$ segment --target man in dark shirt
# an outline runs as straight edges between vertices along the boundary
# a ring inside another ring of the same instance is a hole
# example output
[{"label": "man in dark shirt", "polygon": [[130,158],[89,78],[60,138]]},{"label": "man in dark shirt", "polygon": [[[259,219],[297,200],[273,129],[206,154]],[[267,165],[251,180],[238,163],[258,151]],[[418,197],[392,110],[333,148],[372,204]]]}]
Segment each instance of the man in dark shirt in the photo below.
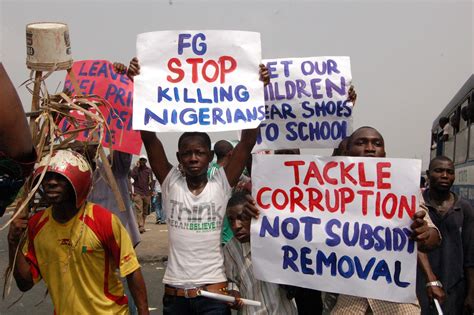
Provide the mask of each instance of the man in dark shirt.
[{"label": "man in dark shirt", "polygon": [[144,226],[146,217],[149,213],[150,209],[150,202],[153,189],[154,185],[151,169],[146,166],[147,160],[146,156],[141,156],[138,162],[138,166],[135,166],[132,171],[131,176],[134,181],[133,183],[134,191],[132,194],[132,198],[134,203],[134,207],[136,215],[140,233],[146,232]]},{"label": "man in dark shirt", "polygon": [[438,228],[442,236],[442,242],[440,247],[427,254],[433,272],[437,277],[439,281],[427,281],[422,273],[418,273],[417,292],[422,310],[422,314],[437,314],[436,310],[431,306],[428,296],[432,286],[443,286],[447,296],[442,306],[444,314],[472,314],[474,310],[474,211],[469,202],[463,199],[451,191],[455,176],[454,164],[450,159],[444,156],[438,156],[431,161],[427,173],[430,187],[424,191],[423,196],[431,218],[433,222]]}]

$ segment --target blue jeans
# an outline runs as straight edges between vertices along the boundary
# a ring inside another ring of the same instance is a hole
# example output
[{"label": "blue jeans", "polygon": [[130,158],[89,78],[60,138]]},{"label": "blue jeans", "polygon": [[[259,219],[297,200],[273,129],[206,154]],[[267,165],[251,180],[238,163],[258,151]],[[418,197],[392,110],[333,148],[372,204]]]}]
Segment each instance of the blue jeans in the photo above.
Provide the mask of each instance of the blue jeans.
[{"label": "blue jeans", "polygon": [[157,220],[164,222],[166,221],[165,213],[163,210],[163,208],[161,202],[158,202],[158,200],[156,196],[155,195],[152,199],[152,208],[156,213],[156,220],[159,221]]},{"label": "blue jeans", "polygon": [[204,297],[189,298],[174,296],[167,295],[165,294],[163,298],[163,314],[166,315],[231,315],[230,307],[226,303]]},{"label": "blue jeans", "polygon": [[158,205],[155,209],[157,221],[159,220],[163,222],[167,221],[166,220],[166,216],[161,205]]}]

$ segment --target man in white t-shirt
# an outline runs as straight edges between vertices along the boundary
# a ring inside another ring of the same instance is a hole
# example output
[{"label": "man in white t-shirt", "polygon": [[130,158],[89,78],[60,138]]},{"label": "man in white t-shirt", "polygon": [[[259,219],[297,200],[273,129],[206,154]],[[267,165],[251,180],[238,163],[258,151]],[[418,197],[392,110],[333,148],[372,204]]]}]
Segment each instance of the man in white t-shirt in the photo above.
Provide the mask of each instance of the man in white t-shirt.
[{"label": "man in white t-shirt", "polygon": [[197,291],[200,289],[222,294],[226,294],[227,282],[224,267],[220,236],[227,203],[231,193],[231,187],[237,183],[246,161],[256,141],[257,129],[242,131],[242,140],[235,149],[232,160],[227,166],[218,170],[213,178],[207,180],[207,168],[213,156],[210,138],[206,133],[194,132],[185,133],[179,138],[177,157],[184,173],[169,163],[160,140],[151,132],[141,131],[142,137],[153,171],[161,185],[162,193],[163,207],[166,214],[169,234],[169,256],[167,269],[163,281],[165,285],[165,295],[163,301],[163,314],[230,314],[229,306],[219,301],[197,296]]},{"label": "man in white t-shirt", "polygon": [[[163,300],[163,314],[230,314],[230,308],[226,303],[196,295],[199,289],[222,294],[227,294],[227,280],[225,275],[223,253],[221,245],[221,231],[227,203],[231,193],[231,189],[238,181],[257,138],[258,129],[242,130],[241,140],[235,148],[228,164],[224,167],[219,169],[211,179],[207,179],[207,168],[213,157],[210,138],[205,132],[186,132],[179,137],[177,158],[181,167],[173,167],[168,160],[162,144],[154,132],[141,131],[141,136],[146,149],[151,167],[161,185],[163,208],[166,214],[169,234],[169,255],[167,267],[163,281],[165,285],[165,294]],[[268,71],[261,65],[260,74],[265,84],[269,82]]]}]

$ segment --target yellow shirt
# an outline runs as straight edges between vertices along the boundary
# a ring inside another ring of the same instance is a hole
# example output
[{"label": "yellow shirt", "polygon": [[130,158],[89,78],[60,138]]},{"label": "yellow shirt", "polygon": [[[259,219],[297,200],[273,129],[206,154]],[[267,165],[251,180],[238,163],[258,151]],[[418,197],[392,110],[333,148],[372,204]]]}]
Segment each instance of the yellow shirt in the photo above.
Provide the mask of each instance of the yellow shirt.
[{"label": "yellow shirt", "polygon": [[133,247],[127,232],[120,222],[118,218],[107,210],[95,204],[87,202],[73,219],[64,224],[55,221],[52,216],[52,209],[49,208],[34,215],[30,220],[28,226],[28,238],[24,248],[25,255],[30,264],[34,282],[38,282],[42,277],[47,286],[54,305],[56,314],[128,314],[127,298],[124,294],[123,286],[116,271],[118,269],[123,278],[140,267]]}]

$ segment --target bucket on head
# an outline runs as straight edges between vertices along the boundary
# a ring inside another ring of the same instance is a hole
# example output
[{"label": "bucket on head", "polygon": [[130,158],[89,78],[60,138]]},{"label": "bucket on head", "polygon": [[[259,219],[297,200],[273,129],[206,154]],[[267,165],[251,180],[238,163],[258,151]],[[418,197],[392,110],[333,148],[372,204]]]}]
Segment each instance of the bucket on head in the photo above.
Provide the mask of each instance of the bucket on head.
[{"label": "bucket on head", "polygon": [[42,22],[38,23],[32,23],[27,25],[26,30],[27,56],[26,64],[29,69],[40,71],[46,71],[65,70],[71,68],[73,63],[70,43],[69,32],[67,24],[50,22]]}]

